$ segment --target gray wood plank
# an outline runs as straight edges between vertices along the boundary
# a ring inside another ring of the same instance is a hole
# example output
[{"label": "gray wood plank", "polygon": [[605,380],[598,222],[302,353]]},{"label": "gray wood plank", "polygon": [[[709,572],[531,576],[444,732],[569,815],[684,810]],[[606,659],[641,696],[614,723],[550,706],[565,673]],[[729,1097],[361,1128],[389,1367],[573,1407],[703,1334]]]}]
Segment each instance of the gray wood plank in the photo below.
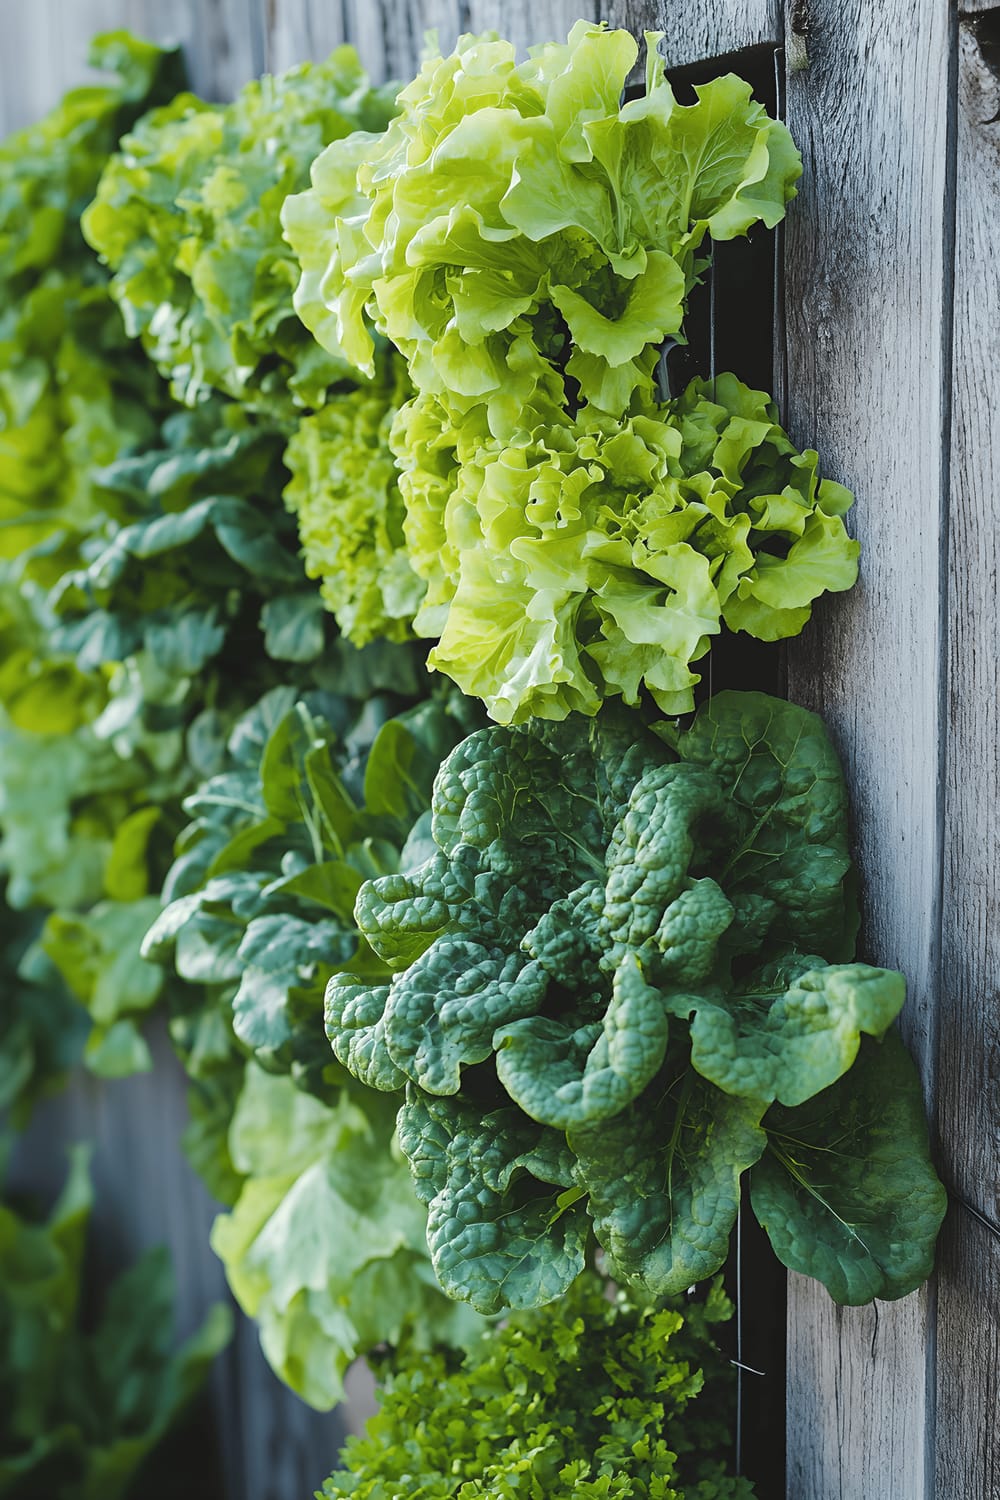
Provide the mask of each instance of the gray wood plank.
[{"label": "gray wood plank", "polygon": [[521,52],[534,43],[551,40],[564,41],[573,23],[579,19],[598,20],[599,14],[595,0],[549,0],[539,3],[535,0],[472,0],[468,7],[469,29],[477,31],[492,29],[513,42]]},{"label": "gray wood plank", "polygon": [[997,1363],[1000,1340],[1000,1238],[957,1206],[952,1209],[942,1237],[940,1259],[937,1350],[939,1378],[936,1420],[936,1494],[939,1500],[998,1500],[1000,1496],[1000,1441],[998,1437]]},{"label": "gray wood plank", "polygon": [[[789,49],[788,120],[805,156],[806,175],[786,233],[787,401],[792,437],[818,447],[830,472],[853,487],[859,498],[853,523],[863,545],[861,582],[851,594],[826,602],[789,655],[789,696],[823,712],[844,759],[853,795],[856,851],[864,882],[863,955],[906,972],[911,990],[903,1026],[931,1088],[940,904],[938,786],[942,492],[941,471],[944,299],[944,236],[947,202],[949,22],[944,0],[923,0],[915,27],[912,6],[897,0],[804,0],[793,7],[796,49]],[[926,1478],[934,1403],[927,1291],[895,1303],[873,1310],[836,1311],[821,1287],[791,1276],[788,1317],[789,1496],[796,1500],[849,1500],[870,1494],[884,1500],[931,1500]],[[906,37],[906,67],[900,67],[900,38]]]},{"label": "gray wood plank", "polygon": [[[995,374],[1000,358],[1000,86],[990,50],[1000,39],[996,16],[960,26],[958,65],[953,397],[948,544],[948,742],[945,781],[944,874],[937,1121],[950,1184],[963,1200],[1000,1227],[1000,769],[996,708],[1000,695],[1000,607],[996,596],[1000,558],[995,466],[1000,446],[1000,414],[996,410]],[[937,1469],[940,1494],[992,1500],[1000,1494],[1000,1435],[996,1407],[1000,1368],[1000,1241],[968,1213],[954,1209],[938,1292],[938,1382]]]},{"label": "gray wood plank", "polygon": [[663,31],[666,36],[660,47],[672,67],[682,66],[760,43],[781,40],[781,0],[722,0],[722,4],[704,0],[698,3],[687,0],[600,0],[599,17],[612,26],[625,26],[639,37],[645,29]]},{"label": "gray wood plank", "polygon": [[0,129],[4,134],[36,119],[53,106],[65,91],[92,78],[85,65],[89,40],[100,31],[123,27],[159,43],[183,45],[193,89],[204,97],[228,99],[263,66],[254,18],[257,0],[111,0],[37,0],[29,6],[14,0],[0,0],[0,21],[6,42],[0,54]]}]

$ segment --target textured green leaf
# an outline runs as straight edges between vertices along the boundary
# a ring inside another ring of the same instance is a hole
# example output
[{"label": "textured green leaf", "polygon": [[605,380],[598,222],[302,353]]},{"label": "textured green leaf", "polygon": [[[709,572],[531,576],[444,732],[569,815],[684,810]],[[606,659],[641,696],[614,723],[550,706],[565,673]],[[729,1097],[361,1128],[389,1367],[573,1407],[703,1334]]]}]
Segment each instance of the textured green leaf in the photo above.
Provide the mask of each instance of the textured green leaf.
[{"label": "textured green leaf", "polygon": [[667,1046],[668,1018],[661,994],[644,981],[637,957],[627,954],[615,972],[611,998],[601,1022],[576,1027],[538,1015],[506,1025],[495,1032],[492,1043],[497,1053],[497,1076],[513,1100],[530,1116],[541,1123],[565,1130],[617,1116],[651,1081],[660,1069]]},{"label": "textured green leaf", "polygon": [[933,1269],[934,1245],[947,1205],[947,1196],[931,1165],[919,1077],[898,1035],[891,1030],[880,1043],[864,1039],[857,1062],[845,1077],[795,1109],[773,1106],[764,1119],[769,1148],[751,1176],[752,1205],[780,1260],[790,1268],[822,1280],[835,1301],[852,1305],[905,1296],[927,1279]]},{"label": "textured green leaf", "polygon": [[272,1365],[310,1404],[326,1410],[343,1396],[343,1373],[356,1355],[383,1341],[398,1342],[404,1335],[420,1346],[473,1331],[469,1320],[419,1278],[425,1215],[410,1186],[406,1166],[391,1149],[393,1107],[359,1109],[345,1094],[333,1109],[298,1091],[287,1078],[271,1077],[250,1064],[231,1132],[232,1159],[248,1179],[232,1213],[217,1219],[211,1238],[238,1302],[260,1324],[263,1347]]},{"label": "textured green leaf", "polygon": [[841,1077],[854,1064],[862,1031],[879,1039],[899,1013],[905,998],[905,981],[900,973],[857,965],[827,966],[816,959],[795,961],[791,974],[779,966],[741,983],[732,995],[675,996],[669,1002],[672,1013],[691,1017],[692,1067],[727,1093],[795,1106],[821,1091]]},{"label": "textured green leaf", "polygon": [[535,1307],[561,1296],[583,1268],[588,1222],[579,1209],[562,1212],[556,1201],[571,1172],[564,1153],[539,1151],[542,1134],[509,1109],[478,1119],[475,1113],[425,1096],[411,1088],[399,1116],[399,1142],[410,1163],[419,1194],[428,1204],[427,1238],[436,1275],[448,1295],[469,1302],[481,1313],[494,1313],[506,1307]]},{"label": "textured green leaf", "polygon": [[715,1272],[723,1263],[740,1202],[741,1174],[759,1159],[767,1140],[760,1126],[763,1104],[724,1096],[686,1069],[682,1061],[668,1059],[664,1072],[635,1103],[610,1121],[578,1128],[570,1132],[570,1144],[577,1157],[577,1180],[587,1191],[596,1234],[618,1274],[656,1295],[676,1294]]}]

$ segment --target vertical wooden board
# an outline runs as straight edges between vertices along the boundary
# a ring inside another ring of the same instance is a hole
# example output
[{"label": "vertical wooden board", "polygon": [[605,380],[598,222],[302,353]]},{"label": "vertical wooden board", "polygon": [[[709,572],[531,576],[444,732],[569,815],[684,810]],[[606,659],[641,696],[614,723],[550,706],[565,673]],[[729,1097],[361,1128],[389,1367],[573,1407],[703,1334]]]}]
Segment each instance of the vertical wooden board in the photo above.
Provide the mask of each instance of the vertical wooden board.
[{"label": "vertical wooden board", "polygon": [[260,1350],[257,1326],[248,1320],[240,1320],[228,1377],[229,1412],[222,1411],[223,1434],[235,1437],[238,1451],[227,1466],[227,1500],[309,1500],[334,1468],[347,1428],[342,1409],[321,1413],[313,1411],[287,1389],[272,1372]]},{"label": "vertical wooden board", "polygon": [[[87,1265],[99,1289],[150,1245],[167,1244],[173,1263],[178,1336],[194,1332],[214,1302],[230,1300],[222,1267],[209,1245],[210,1228],[219,1209],[183,1157],[179,1140],[187,1121],[186,1080],[161,1026],[154,1025],[147,1033],[154,1059],[154,1072],[111,1083],[80,1072],[65,1090],[40,1106],[15,1151],[10,1178],[12,1190],[54,1202],[66,1172],[66,1147],[77,1141],[93,1142],[92,1176],[96,1193]],[[219,1359],[210,1377],[210,1397],[225,1489],[215,1500],[304,1500],[330,1471],[352,1416],[351,1412],[313,1413],[272,1374],[260,1349],[257,1325],[237,1313],[235,1340]]]},{"label": "vertical wooden board", "polygon": [[957,138],[953,412],[949,525],[948,688],[949,729],[945,811],[944,906],[938,1120],[956,1191],[1000,1225],[1000,880],[1000,762],[996,710],[1000,694],[1000,607],[997,596],[1000,550],[995,458],[1000,450],[1000,417],[995,390],[1000,348],[1000,84],[983,51],[1000,45],[1000,21],[960,26]]},{"label": "vertical wooden board", "polygon": [[779,41],[781,33],[781,0],[726,0],[722,3],[694,3],[690,0],[600,0],[599,17],[613,27],[625,27],[639,38],[646,29],[665,32],[665,36],[660,45],[670,67],[680,67],[761,43]]},{"label": "vertical wooden board", "polygon": [[427,32],[437,32],[439,46],[443,54],[451,51],[460,32],[468,29],[462,0],[381,0],[377,6],[369,0],[348,0],[349,36],[372,75],[382,81],[393,79],[407,82],[418,72]]},{"label": "vertical wooden board", "polygon": [[942,1237],[939,1280],[937,1361],[939,1375],[936,1430],[936,1495],[941,1500],[997,1500],[1000,1495],[1000,1439],[998,1435],[998,1347],[1000,1343],[1000,1238],[957,1205],[952,1208]]},{"label": "vertical wooden board", "polygon": [[528,46],[545,41],[564,41],[572,25],[579,19],[595,21],[600,18],[595,0],[545,0],[541,3],[534,3],[530,0],[470,0],[468,7],[469,29],[477,32],[492,29],[512,41],[522,54]]},{"label": "vertical wooden board", "polygon": [[14,1153],[11,1181],[14,1188],[53,1201],[65,1175],[68,1145],[80,1141],[93,1143],[91,1170],[95,1197],[91,1238],[91,1260],[97,1279],[103,1284],[150,1246],[166,1243],[174,1265],[177,1288],[175,1299],[179,1333],[185,1337],[199,1325],[210,1303],[227,1297],[221,1266],[208,1246],[208,1233],[217,1208],[181,1153],[180,1138],[187,1121],[186,1081],[161,1025],[156,1024],[146,1031],[154,1062],[153,1072],[107,1083],[79,1069],[64,1090],[40,1104]]},{"label": "vertical wooden board", "polygon": [[[937,1115],[938,1135],[950,1185],[965,1202],[1000,1227],[1000,749],[996,710],[1000,694],[1000,607],[997,596],[1000,549],[995,471],[1000,435],[995,386],[1000,350],[1000,88],[996,72],[1000,19],[995,11],[960,24],[957,87],[953,402],[948,543],[948,743],[945,783],[944,874]],[[988,1500],[1000,1495],[1000,1428],[996,1403],[1000,1380],[1000,1240],[964,1209],[953,1209],[939,1289],[937,1469],[940,1494]]]},{"label": "vertical wooden board", "polygon": [[264,0],[114,0],[38,0],[27,6],[4,0],[0,7],[5,46],[0,51],[0,131],[5,134],[42,116],[69,89],[93,79],[85,64],[90,38],[104,30],[124,28],[158,43],[182,45],[193,90],[210,99],[228,99],[263,67],[262,34],[258,20]]},{"label": "vertical wooden board", "polygon": [[[787,116],[805,159],[805,178],[786,231],[787,400],[790,431],[799,446],[817,445],[826,471],[858,492],[853,524],[862,542],[862,580],[850,595],[825,602],[789,655],[789,696],[823,712],[842,755],[852,791],[855,847],[864,883],[863,957],[905,970],[910,986],[904,1028],[930,1088],[940,906],[939,776],[942,469],[945,226],[947,209],[949,18],[945,0],[922,0],[916,26],[912,6],[891,0],[799,0],[789,8]],[[836,1311],[821,1287],[794,1276],[789,1283],[788,1344],[789,1496],[797,1500],[879,1495],[879,1500],[923,1500],[934,1423],[928,1292],[878,1307],[877,1334],[872,1310]]]}]

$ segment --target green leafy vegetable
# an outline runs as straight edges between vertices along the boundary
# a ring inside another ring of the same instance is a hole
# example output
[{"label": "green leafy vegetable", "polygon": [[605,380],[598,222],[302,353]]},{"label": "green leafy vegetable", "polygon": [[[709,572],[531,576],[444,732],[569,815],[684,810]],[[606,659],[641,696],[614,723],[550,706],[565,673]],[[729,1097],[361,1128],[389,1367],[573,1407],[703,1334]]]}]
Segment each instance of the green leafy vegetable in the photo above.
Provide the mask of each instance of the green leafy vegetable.
[{"label": "green leafy vegetable", "polygon": [[532,1500],[625,1499],[640,1500],[750,1500],[756,1491],[747,1479],[733,1477],[728,1463],[733,1374],[714,1343],[714,1326],[731,1316],[732,1308],[716,1282],[703,1301],[668,1307],[649,1306],[620,1291],[611,1302],[599,1277],[588,1272],[562,1301],[550,1308],[517,1314],[484,1334],[459,1365],[454,1356],[411,1353],[394,1359],[383,1387],[381,1408],[363,1436],[348,1438],[339,1470],[328,1480],[317,1500],[376,1500],[403,1494],[422,1500],[528,1497]]},{"label": "green leafy vegetable", "polygon": [[116,82],[73,90],[39,123],[18,132],[0,144],[0,557],[11,558],[58,526],[87,526],[92,508],[90,465],[107,461],[148,434],[159,397],[154,372],[129,349],[120,318],[107,293],[107,280],[82,239],[78,220],[118,139],[142,110],[172,94],[181,83],[180,56],[114,31],[95,38],[90,55],[91,66],[118,76]]},{"label": "green leafy vegetable", "polygon": [[848,1076],[796,1108],[775,1107],[768,1115],[769,1151],[752,1177],[752,1204],[780,1258],[791,1268],[823,1280],[836,1300],[853,1306],[902,1294],[922,1284],[933,1271],[933,1244],[946,1207],[946,1193],[933,1172],[927,1149],[924,1108],[919,1079],[899,1037],[891,1031],[879,1044],[865,1040],[858,1059]]},{"label": "green leafy vegetable", "polygon": [[212,1309],[201,1331],[173,1352],[171,1267],[164,1251],[152,1251],[117,1280],[106,1299],[100,1322],[87,1334],[79,1326],[82,1266],[86,1225],[91,1203],[85,1152],[75,1152],[68,1181],[48,1223],[34,1224],[0,1203],[0,1496],[44,1495],[52,1500],[78,1500],[82,1495],[114,1500],[123,1495],[146,1455],[154,1448],[202,1384],[211,1361],[231,1337],[231,1317],[221,1304]]},{"label": "green leafy vegetable", "polygon": [[345,1092],[331,1108],[295,1088],[290,1079],[270,1076],[250,1063],[229,1134],[232,1160],[245,1179],[232,1212],[216,1220],[211,1243],[223,1262],[231,1288],[242,1308],[259,1322],[263,1351],[276,1372],[313,1407],[327,1410],[343,1398],[343,1374],[354,1358],[380,1344],[426,1349],[437,1343],[459,1343],[481,1327],[474,1315],[446,1299],[437,1288],[426,1256],[423,1212],[411,1188],[406,1165],[392,1149],[394,1110],[386,1103],[365,1100],[363,1109]]},{"label": "green leafy vegetable", "polygon": [[[650,393],[658,343],[681,329],[685,294],[697,272],[696,252],[705,237],[729,240],[760,220],[772,226],[780,220],[802,166],[787,131],[751,99],[749,85],[730,75],[702,87],[692,107],[677,105],[650,34],[646,96],[621,107],[622,90],[639,50],[628,32],[601,30],[581,20],[564,44],[546,43],[517,65],[513,46],[491,34],[463,37],[450,57],[428,56],[417,79],[398,94],[398,113],[383,134],[357,135],[332,143],[314,163],[311,191],[291,198],[282,210],[285,229],[304,269],[295,304],[322,344],[340,348],[355,365],[373,372],[374,347],[364,313],[407,359],[418,391],[443,395],[455,412],[486,405],[491,429],[501,438],[550,414],[565,405],[563,359],[583,399],[618,417],[636,386]],[[614,385],[614,400],[605,403],[603,385]]]},{"label": "green leafy vegetable", "polygon": [[0,1014],[0,1113],[9,1112],[16,1127],[24,1123],[36,1098],[58,1085],[66,1071],[77,1061],[87,1032],[85,1013],[73,1001],[36,942],[42,922],[38,915],[17,912],[6,903],[5,890],[0,885],[0,993],[4,998]]},{"label": "green leafy vegetable", "polygon": [[661,402],[654,374],[664,338],[682,341],[687,294],[706,265],[699,248],[779,221],[801,167],[791,138],[732,74],[702,86],[690,107],[677,104],[649,34],[645,96],[621,105],[622,91],[638,50],[631,36],[578,22],[565,45],[545,44],[521,64],[497,36],[463,37],[451,57],[430,56],[384,132],[335,141],[314,163],[311,189],[286,200],[282,222],[303,269],[295,305],[320,342],[374,374],[375,347],[366,318],[404,354],[416,394],[398,412],[390,440],[400,466],[409,562],[427,590],[413,625],[417,635],[440,639],[428,659],[505,723],[596,712],[607,695],[635,704],[646,688],[664,713],[688,712],[698,678],[691,668],[724,625],[772,641],[800,631],[818,595],[854,583],[857,551],[842,522],[852,498],[841,486],[819,479],[816,454],[795,452],[768,397],[725,375],[710,385],[696,380],[677,402]]},{"label": "green leafy vegetable", "polygon": [[[399,1137],[428,1210],[428,1237],[436,1271],[447,1292],[485,1311],[536,1305],[556,1298],[581,1270],[591,1225],[615,1275],[658,1296],[678,1293],[722,1264],[740,1200],[740,1178],[765,1156],[762,1216],[780,1256],[822,1278],[836,1297],[863,1285],[877,1295],[867,1264],[873,1253],[880,1267],[879,1296],[902,1296],[926,1275],[944,1197],[927,1159],[923,1120],[906,1091],[863,1125],[855,1117],[830,1168],[832,1210],[817,1217],[796,1152],[779,1139],[803,1110],[805,1141],[815,1143],[815,1101],[836,1089],[837,1110],[878,1104],[852,1070],[862,1036],[882,1039],[904,1001],[901,975],[851,962],[856,928],[844,784],[836,756],[818,717],[760,693],[723,693],[701,708],[687,730],[661,724],[659,739],[629,715],[478,731],[444,761],[433,788],[433,849],[420,867],[369,880],[357,894],[360,932],[389,972],[335,973],[326,991],[327,1030],[336,1056],[361,1082],[389,1092],[407,1086]],[[870,1171],[872,1234],[845,1238],[838,1270],[821,1247],[837,1204]],[[907,1249],[888,1249],[897,1218],[920,1195]],[[883,1163],[897,1155],[899,1170],[876,1169],[868,1149]]]},{"label": "green leafy vegetable", "polygon": [[412,656],[405,648],[369,647],[373,689],[377,688],[380,651],[397,693],[375,693],[363,706],[345,695],[313,691],[297,701],[293,688],[276,688],[238,720],[229,738],[229,761],[184,801],[194,820],[179,838],[179,856],[165,884],[166,907],[148,931],[143,952],[160,962],[172,962],[183,981],[214,987],[214,1004],[230,1019],[238,1042],[267,1067],[283,1071],[326,1098],[333,1065],[322,1034],[323,991],[329,966],[353,958],[359,943],[352,908],[364,878],[399,870],[410,831],[429,807],[432,782],[440,761],[474,722],[456,693],[399,712],[402,688],[419,689]]},{"label": "green leafy vegetable", "polygon": [[392,382],[385,378],[376,386],[333,397],[319,413],[302,419],[286,450],[285,460],[293,476],[284,493],[286,505],[296,514],[308,575],[321,580],[321,594],[345,636],[359,646],[377,637],[401,641],[412,634],[411,626],[425,589],[411,568],[404,540],[404,510],[394,458],[388,444],[389,427],[404,394],[405,376],[397,360]]},{"label": "green leafy vegetable", "polygon": [[533,716],[561,719],[571,710],[593,715],[609,694],[636,705],[644,687],[667,714],[690,711],[699,677],[691,669],[724,625],[770,641],[798,633],[809,618],[813,601],[824,591],[848,589],[856,580],[858,544],[848,538],[842,518],[852,499],[844,487],[819,477],[815,452],[798,453],[777,423],[776,409],[765,393],[750,390],[729,374],[710,382],[695,380],[674,404],[638,406],[622,420],[587,408],[576,417],[546,416],[501,440],[490,433],[482,409],[457,418],[441,396],[422,394],[401,409],[394,430],[411,563],[428,588],[414,627],[419,635],[441,636],[428,661],[484,702],[500,723],[521,723]]},{"label": "green leafy vegetable", "polygon": [[441,760],[475,722],[455,692],[399,710],[424,687],[411,649],[382,643],[328,661],[332,682],[372,694],[365,703],[341,693],[274,688],[232,727],[225,763],[184,802],[194,820],[182,834],[164,892],[167,904],[145,937],[144,954],[175,967],[186,993],[176,997],[172,1033],[194,1080],[195,1118],[188,1140],[191,1157],[234,1212],[217,1224],[213,1241],[238,1301],[260,1324],[263,1349],[276,1371],[311,1404],[325,1409],[341,1398],[343,1372],[356,1355],[382,1342],[450,1340],[466,1325],[437,1288],[426,1252],[425,1215],[392,1140],[395,1106],[357,1087],[331,1056],[322,1032],[323,987],[330,964],[354,959],[360,949],[353,902],[365,877],[407,867],[411,830],[426,818],[434,775]]},{"label": "green leafy vegetable", "polygon": [[127,137],[102,177],[95,201],[83,218],[86,237],[113,269],[112,288],[131,336],[139,336],[180,402],[192,405],[221,390],[242,403],[289,419],[297,407],[321,407],[330,385],[356,376],[341,355],[330,356],[305,334],[290,305],[295,265],[280,235],[279,210],[285,196],[306,184],[310,162],[326,144],[359,128],[382,129],[392,108],[387,92],[370,89],[353,48],[339,47],[324,63],[300,65],[284,74],[250,82],[230,106],[211,105],[187,93],[145,117]]}]

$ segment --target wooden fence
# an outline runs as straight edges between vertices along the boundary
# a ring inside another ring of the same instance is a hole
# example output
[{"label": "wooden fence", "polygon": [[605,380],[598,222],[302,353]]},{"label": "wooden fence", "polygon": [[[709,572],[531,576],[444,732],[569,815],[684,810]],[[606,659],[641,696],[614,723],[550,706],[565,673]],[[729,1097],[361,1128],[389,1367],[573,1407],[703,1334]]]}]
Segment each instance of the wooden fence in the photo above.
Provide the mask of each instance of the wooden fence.
[{"label": "wooden fence", "polygon": [[[996,1500],[1000,1495],[1000,931],[998,534],[993,458],[1000,444],[1000,154],[1000,9],[969,0],[961,12],[934,0],[509,0],[0,0],[0,125],[7,129],[38,114],[80,76],[87,37],[117,24],[184,44],[197,91],[227,97],[249,77],[353,42],[375,78],[412,74],[426,28],[436,27],[446,48],[460,31],[494,26],[521,44],[563,34],[577,15],[666,32],[664,50],[675,67],[764,42],[784,45],[787,119],[805,157],[805,176],[785,233],[784,323],[779,322],[779,394],[794,440],[819,446],[827,470],[856,490],[863,577],[853,593],[828,602],[788,656],[789,696],[824,712],[848,767],[866,899],[863,957],[905,970],[911,985],[904,1029],[921,1065],[941,1166],[953,1195],[935,1282],[902,1302],[841,1311],[814,1282],[788,1279],[788,1500]],[[222,1286],[204,1242],[211,1207],[173,1152],[183,1089],[162,1048],[164,1067],[152,1078],[104,1088],[82,1083],[36,1125],[36,1139],[95,1133],[102,1140],[103,1234],[117,1252],[165,1236],[177,1255],[187,1322]],[[312,1417],[282,1393],[254,1354],[246,1327],[215,1388],[226,1438],[226,1500],[304,1500],[333,1459],[340,1422]]]}]

